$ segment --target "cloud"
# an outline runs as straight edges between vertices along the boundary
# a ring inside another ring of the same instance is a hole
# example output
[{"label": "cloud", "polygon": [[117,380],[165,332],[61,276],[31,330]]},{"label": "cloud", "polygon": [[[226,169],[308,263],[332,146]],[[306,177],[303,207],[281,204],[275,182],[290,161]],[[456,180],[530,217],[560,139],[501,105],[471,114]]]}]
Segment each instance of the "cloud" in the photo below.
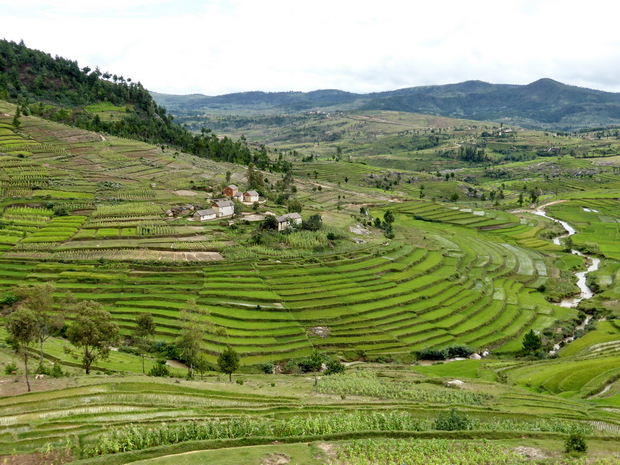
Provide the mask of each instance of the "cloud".
[{"label": "cloud", "polygon": [[471,2],[453,1],[404,3],[399,0],[383,0],[380,4],[347,0],[292,1],[288,0],[213,0],[209,1],[133,0],[95,0],[91,2],[25,0],[19,4],[0,0],[0,6],[6,6],[1,23],[4,37],[18,41],[23,38],[29,46],[79,61],[80,65],[100,68],[141,82],[149,89],[166,92],[215,94],[254,90],[270,91],[333,88],[357,92],[379,91],[421,85],[440,84],[475,79],[491,82],[524,84],[545,77],[589,87],[617,90],[618,50],[620,46],[613,15],[600,15],[601,0],[590,0],[588,8],[572,9],[557,0],[515,0],[502,3],[486,0]]}]

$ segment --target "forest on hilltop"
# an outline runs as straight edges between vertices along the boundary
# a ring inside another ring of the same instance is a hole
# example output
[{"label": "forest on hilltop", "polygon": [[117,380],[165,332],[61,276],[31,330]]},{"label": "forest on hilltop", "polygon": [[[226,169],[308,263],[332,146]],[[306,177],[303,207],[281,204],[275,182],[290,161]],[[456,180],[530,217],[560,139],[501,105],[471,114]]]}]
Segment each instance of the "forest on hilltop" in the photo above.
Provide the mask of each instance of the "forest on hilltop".
[{"label": "forest on hilltop", "polygon": [[243,139],[234,141],[227,137],[220,138],[210,130],[203,128],[195,135],[175,122],[173,115],[155,102],[142,84],[131,79],[88,67],[80,68],[75,61],[28,48],[23,42],[18,43],[0,39],[0,98],[19,104],[19,113],[38,116],[84,129],[171,147],[204,158],[242,164],[254,163],[258,168],[279,171],[287,169],[281,162],[271,162],[265,147],[253,146]]}]

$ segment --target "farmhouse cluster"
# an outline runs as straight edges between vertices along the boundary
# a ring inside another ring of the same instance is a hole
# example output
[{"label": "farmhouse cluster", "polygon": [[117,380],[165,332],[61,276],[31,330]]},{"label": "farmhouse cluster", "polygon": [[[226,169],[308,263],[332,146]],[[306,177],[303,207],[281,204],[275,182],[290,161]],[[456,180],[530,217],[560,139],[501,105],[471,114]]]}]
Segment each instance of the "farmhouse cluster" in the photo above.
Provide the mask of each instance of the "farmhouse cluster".
[{"label": "farmhouse cluster", "polygon": [[231,218],[235,213],[235,209],[233,199],[241,203],[252,204],[259,201],[259,196],[258,192],[251,190],[241,193],[237,186],[231,184],[223,189],[223,195],[231,200],[216,200],[209,209],[198,210],[194,213],[193,218],[200,221],[205,221],[224,218]]}]

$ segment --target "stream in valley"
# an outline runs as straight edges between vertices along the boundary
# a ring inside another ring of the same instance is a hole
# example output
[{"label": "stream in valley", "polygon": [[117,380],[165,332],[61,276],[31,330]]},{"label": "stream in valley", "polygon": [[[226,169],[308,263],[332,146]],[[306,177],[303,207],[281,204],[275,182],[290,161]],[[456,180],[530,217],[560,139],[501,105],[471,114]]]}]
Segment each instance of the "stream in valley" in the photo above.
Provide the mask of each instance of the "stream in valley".
[{"label": "stream in valley", "polygon": [[[588,273],[598,270],[600,263],[600,259],[595,257],[589,257],[577,250],[571,248],[571,253],[582,257],[586,257],[589,263],[587,270],[575,273],[577,280],[577,285],[580,290],[580,296],[564,299],[558,305],[567,308],[576,308],[580,301],[591,298],[594,294],[590,288],[586,285],[586,278]],[[561,239],[574,235],[577,231],[566,222],[547,215],[544,210],[536,210],[535,214],[549,219],[562,225],[567,232],[563,235],[554,238],[553,243],[557,245],[561,245]],[[583,329],[592,318],[589,314],[585,319],[576,329]],[[564,340],[565,343],[572,342],[573,337],[569,337]],[[558,351],[561,345],[557,344],[554,347],[554,351]]]}]

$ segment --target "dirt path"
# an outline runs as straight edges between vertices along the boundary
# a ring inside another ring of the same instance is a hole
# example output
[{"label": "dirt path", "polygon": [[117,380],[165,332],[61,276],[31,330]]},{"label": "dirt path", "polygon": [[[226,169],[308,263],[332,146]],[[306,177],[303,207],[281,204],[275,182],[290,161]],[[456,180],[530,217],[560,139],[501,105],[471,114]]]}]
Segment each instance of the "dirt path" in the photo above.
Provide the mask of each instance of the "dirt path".
[{"label": "dirt path", "polygon": [[522,209],[514,210],[510,213],[532,213],[537,212],[544,211],[546,207],[557,204],[568,202],[570,200],[557,200],[535,207],[537,208],[531,209]]}]

